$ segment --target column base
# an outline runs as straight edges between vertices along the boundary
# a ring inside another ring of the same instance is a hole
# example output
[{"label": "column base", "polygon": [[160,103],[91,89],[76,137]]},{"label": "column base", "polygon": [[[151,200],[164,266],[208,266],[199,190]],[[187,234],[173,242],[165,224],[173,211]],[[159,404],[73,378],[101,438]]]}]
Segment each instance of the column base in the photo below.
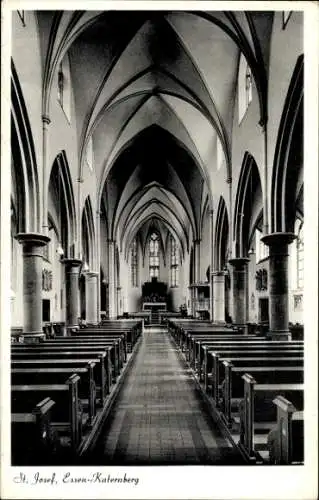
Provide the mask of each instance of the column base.
[{"label": "column base", "polygon": [[231,326],[234,328],[236,328],[242,330],[242,334],[247,335],[248,335],[248,325],[246,324],[233,323]]},{"label": "column base", "polygon": [[75,333],[80,330],[80,329],[79,325],[67,325],[65,328],[66,336],[71,336],[73,332],[74,333]]},{"label": "column base", "polygon": [[45,334],[43,333],[29,333],[23,334],[22,333],[23,343],[33,344],[43,342],[45,339]]},{"label": "column base", "polygon": [[281,331],[271,331],[267,332],[266,337],[274,341],[290,341],[291,339],[291,332],[289,331],[283,330]]}]

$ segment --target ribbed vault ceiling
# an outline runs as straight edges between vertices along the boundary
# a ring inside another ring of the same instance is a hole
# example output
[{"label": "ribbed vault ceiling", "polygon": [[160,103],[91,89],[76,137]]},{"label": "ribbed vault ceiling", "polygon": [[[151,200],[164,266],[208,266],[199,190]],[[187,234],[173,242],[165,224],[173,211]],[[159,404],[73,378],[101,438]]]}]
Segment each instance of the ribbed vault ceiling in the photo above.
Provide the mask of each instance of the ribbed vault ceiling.
[{"label": "ribbed vault ceiling", "polygon": [[156,11],[66,12],[54,13],[47,11],[38,14],[43,35],[44,87],[44,109],[49,108],[50,87],[59,61],[65,53],[69,54],[76,113],[78,139],[80,146],[79,165],[82,170],[88,140],[93,139],[94,167],[100,187],[99,195],[107,215],[109,233],[120,241],[122,250],[127,252],[128,246],[138,230],[141,238],[146,239],[150,225],[160,231],[163,241],[168,230],[177,238],[182,252],[188,249],[188,235],[190,230],[193,238],[199,237],[202,207],[212,191],[213,179],[212,172],[215,167],[217,139],[221,142],[224,153],[225,180],[230,174],[230,145],[239,52],[243,52],[253,71],[260,102],[261,121],[266,119],[265,103],[266,99],[265,77],[269,49],[267,42],[272,20],[272,13],[216,12],[174,12]]}]

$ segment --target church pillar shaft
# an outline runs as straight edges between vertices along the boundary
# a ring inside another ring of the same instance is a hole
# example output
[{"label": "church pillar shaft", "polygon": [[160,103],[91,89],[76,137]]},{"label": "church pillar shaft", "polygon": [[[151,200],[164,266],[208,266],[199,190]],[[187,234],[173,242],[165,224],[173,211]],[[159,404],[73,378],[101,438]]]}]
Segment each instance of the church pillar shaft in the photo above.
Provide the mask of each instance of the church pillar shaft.
[{"label": "church pillar shaft", "polygon": [[200,280],[200,240],[194,240],[194,277],[195,283],[198,283]]},{"label": "church pillar shaft", "polygon": [[46,115],[42,115],[42,143],[43,147],[42,154],[42,172],[43,178],[42,187],[43,191],[42,196],[43,203],[42,204],[42,228],[43,234],[47,236],[49,231],[48,226],[48,169],[47,162],[48,140],[48,127],[51,122],[50,118]]},{"label": "church pillar shaft", "polygon": [[96,272],[87,272],[86,275],[86,323],[89,324],[94,325],[98,324],[98,304],[97,300],[98,294],[98,278],[99,274]]},{"label": "church pillar shaft", "polygon": [[214,317],[214,304],[213,300],[214,294],[213,277],[214,265],[214,213],[212,209],[210,212],[210,277],[209,275],[210,283],[210,320],[213,321]]},{"label": "church pillar shaft", "polygon": [[43,247],[51,240],[47,236],[36,233],[19,233],[16,238],[23,247],[23,296],[24,310],[23,331],[26,338],[30,337],[30,341],[43,338],[42,325],[42,273]]},{"label": "church pillar shaft", "polygon": [[274,340],[283,340],[292,338],[288,327],[289,321],[288,273],[288,246],[295,238],[294,233],[273,233],[263,237],[262,240],[269,248],[269,336]]},{"label": "church pillar shaft", "polygon": [[66,288],[66,327],[69,329],[74,328],[78,328],[79,322],[79,272],[82,261],[78,259],[64,259],[65,268]]},{"label": "church pillar shaft", "polygon": [[213,291],[213,322],[220,322],[225,323],[225,271],[216,271],[212,273]]},{"label": "church pillar shaft", "polygon": [[109,295],[109,318],[116,318],[116,304],[115,281],[115,241],[111,240],[108,240],[108,269],[109,285],[108,289]]},{"label": "church pillar shaft", "polygon": [[239,326],[244,327],[247,322],[247,303],[248,285],[247,268],[248,258],[237,258],[229,260],[229,262],[233,267],[232,277],[233,305],[233,323]]},{"label": "church pillar shaft", "polygon": [[96,239],[96,257],[98,273],[97,284],[98,282],[97,301],[97,314],[98,322],[100,321],[101,313],[101,278],[100,274],[101,258],[100,237],[100,213],[101,212],[97,211],[96,216],[96,230],[97,234]]}]

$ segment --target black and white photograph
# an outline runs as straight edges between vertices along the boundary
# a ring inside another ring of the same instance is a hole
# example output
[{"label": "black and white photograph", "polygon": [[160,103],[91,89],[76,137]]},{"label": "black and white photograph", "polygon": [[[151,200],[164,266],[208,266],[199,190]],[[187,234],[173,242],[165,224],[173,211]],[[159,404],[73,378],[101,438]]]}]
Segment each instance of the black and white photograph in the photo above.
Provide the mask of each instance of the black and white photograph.
[{"label": "black and white photograph", "polygon": [[150,487],[148,498],[316,499],[317,450],[316,405],[318,332],[317,325],[318,177],[318,54],[313,63],[307,51],[317,45],[318,10],[303,9],[302,2],[245,2],[222,2],[218,9],[210,2],[150,2],[37,2],[6,3],[2,19],[4,88],[1,176],[1,414],[2,498],[59,498],[146,498],[143,488]]}]

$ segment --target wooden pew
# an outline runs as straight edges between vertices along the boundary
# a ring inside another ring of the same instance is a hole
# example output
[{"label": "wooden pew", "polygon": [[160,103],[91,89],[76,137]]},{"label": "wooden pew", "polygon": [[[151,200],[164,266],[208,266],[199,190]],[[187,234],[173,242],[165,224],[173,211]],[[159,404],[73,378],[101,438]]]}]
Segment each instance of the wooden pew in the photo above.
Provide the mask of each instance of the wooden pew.
[{"label": "wooden pew", "polygon": [[97,358],[102,360],[105,372],[104,379],[110,371],[108,350],[111,347],[95,348],[97,347],[89,348],[91,347],[85,348],[79,347],[71,349],[68,346],[64,347],[57,347],[37,349],[29,348],[27,347],[16,350],[11,350],[11,360],[28,359],[32,360],[41,359],[46,359],[55,358],[71,360],[72,359],[86,359],[91,357],[92,361]]},{"label": "wooden pew", "polygon": [[119,338],[117,337],[95,337],[91,336],[89,337],[66,337],[53,340],[47,340],[43,342],[41,346],[59,346],[64,347],[69,346],[70,348],[77,347],[83,347],[87,346],[92,348],[96,346],[97,347],[101,348],[114,347],[110,351],[110,355],[111,357],[109,361],[112,365],[113,372],[114,378],[116,378],[124,364],[127,360],[127,352],[125,343],[118,342]]},{"label": "wooden pew", "polygon": [[255,375],[259,382],[257,383],[254,377],[250,373],[246,373],[242,376],[244,383],[244,397],[240,413],[240,437],[239,446],[244,450],[248,457],[259,457],[258,453],[259,449],[264,450],[267,448],[267,440],[269,432],[276,426],[277,418],[277,408],[272,401],[280,395],[292,402],[297,410],[303,410],[304,387],[302,383],[294,382],[293,379],[289,381],[289,376],[285,376],[285,381],[281,382],[277,375],[277,381],[271,382],[263,383],[261,373]]},{"label": "wooden pew", "polygon": [[58,368],[54,367],[42,368],[15,368],[11,369],[11,385],[21,385],[26,384],[30,385],[39,384],[59,384],[64,383],[74,372],[80,377],[79,386],[79,397],[82,403],[83,409],[88,411],[88,425],[92,425],[96,412],[96,388],[94,378],[94,362],[89,362],[86,367],[77,367],[69,368],[71,367]]},{"label": "wooden pew", "polygon": [[224,344],[227,345],[231,345],[244,342],[249,343],[257,339],[260,342],[266,341],[266,339],[253,337],[254,336],[241,335],[237,334],[233,335],[228,334],[226,335],[202,336],[203,335],[197,336],[190,335],[189,346],[190,353],[189,357],[191,364],[195,369],[202,366],[203,359],[204,355],[204,346],[206,347]]},{"label": "wooden pew", "polygon": [[95,340],[94,338],[88,339],[84,338],[83,340],[76,338],[74,340],[66,337],[64,341],[57,340],[51,341],[51,340],[43,342],[41,346],[54,347],[59,347],[64,348],[68,347],[70,349],[84,348],[88,347],[90,349],[105,349],[107,353],[109,366],[112,368],[113,378],[116,379],[125,363],[127,359],[126,356],[126,350],[124,351],[117,342],[111,339],[101,340]]},{"label": "wooden pew", "polygon": [[73,368],[81,368],[87,367],[88,363],[93,362],[94,364],[94,378],[100,403],[102,405],[110,389],[108,386],[108,378],[106,375],[103,356],[97,356],[94,355],[89,357],[80,359],[78,358],[62,359],[57,356],[55,358],[41,359],[28,359],[27,357],[16,359],[11,361],[11,369],[20,368],[50,368],[48,367],[64,368],[68,367]]},{"label": "wooden pew", "polygon": [[23,408],[18,412],[11,413],[11,464],[14,466],[30,466],[39,464],[50,465],[53,456],[58,448],[58,440],[51,423],[52,417],[52,411],[55,405],[55,401],[47,397],[40,401],[32,408],[32,403],[26,400]]},{"label": "wooden pew", "polygon": [[[232,423],[231,417],[233,408],[238,409],[240,400],[244,397],[244,383],[242,378],[243,372],[248,372],[252,374],[258,374],[259,380],[269,382],[277,381],[282,381],[283,373],[288,371],[288,379],[292,382],[303,382],[303,358],[290,357],[268,357],[248,358],[243,358],[236,361],[234,359],[221,361],[224,368],[225,377],[222,384],[223,388],[221,396],[221,400],[218,404],[223,410],[225,419],[228,424]],[[269,369],[270,373],[266,373]]]},{"label": "wooden pew", "polygon": [[11,355],[12,359],[19,359],[24,354],[28,355],[30,359],[36,359],[40,356],[47,358],[53,355],[62,359],[68,358],[70,359],[76,357],[79,359],[90,356],[102,356],[108,380],[108,385],[110,386],[112,382],[112,376],[115,382],[118,374],[118,366],[116,361],[114,361],[114,347],[112,343],[108,346],[104,344],[100,346],[98,345],[89,345],[75,344],[71,345],[67,344],[48,344],[46,342],[36,347],[20,346],[11,349]]},{"label": "wooden pew", "polygon": [[242,335],[241,331],[220,326],[220,327],[215,326],[215,327],[198,328],[194,329],[190,328],[182,329],[177,330],[174,337],[175,341],[182,351],[189,349],[188,343],[190,337],[203,336],[214,338],[217,336],[238,335]]},{"label": "wooden pew", "polygon": [[131,352],[134,345],[141,334],[142,330],[142,322],[138,322],[134,324],[129,324],[121,322],[117,323],[115,322],[111,322],[107,324],[103,322],[99,325],[95,327],[85,327],[77,331],[73,335],[79,336],[94,335],[104,335],[110,333],[116,334],[117,333],[126,335],[127,351]]},{"label": "wooden pew", "polygon": [[269,463],[277,465],[299,463],[304,463],[304,426],[303,411],[297,411],[295,407],[292,403],[279,394],[273,401],[273,402],[277,409],[277,423],[275,428],[271,430],[267,438],[269,454]]},{"label": "wooden pew", "polygon": [[11,409],[12,413],[19,413],[24,410],[26,399],[32,407],[36,406],[37,402],[42,400],[47,396],[57,403],[52,408],[52,419],[51,423],[62,438],[65,433],[70,440],[70,445],[73,452],[76,452],[82,437],[82,411],[78,395],[78,384],[80,377],[74,373],[64,384],[57,384],[11,385]]},{"label": "wooden pew", "polygon": [[61,344],[61,345],[73,347],[76,346],[89,346],[94,347],[94,346],[103,348],[112,347],[108,352],[110,357],[109,362],[112,369],[113,378],[115,381],[127,359],[126,353],[127,351],[125,345],[118,341],[119,339],[115,337],[111,338],[112,337],[97,339],[93,337],[76,337],[69,341],[67,337]]},{"label": "wooden pew", "polygon": [[[226,333],[230,331],[235,331],[235,329],[230,329],[226,326],[220,325],[214,325],[208,321],[188,320],[178,320],[174,321],[168,320],[168,328],[169,332],[172,336],[177,344],[181,344],[183,340],[187,333],[196,332],[201,332],[201,333],[218,331],[222,333]],[[240,331],[237,329],[238,333]]]},{"label": "wooden pew", "polygon": [[212,397],[217,400],[219,384],[219,358],[222,357],[227,358],[227,356],[238,355],[238,357],[244,355],[248,357],[265,356],[280,357],[283,355],[294,356],[299,356],[304,352],[302,347],[286,345],[278,345],[274,342],[267,342],[267,344],[256,345],[252,344],[250,345],[246,343],[242,345],[237,344],[232,346],[220,346],[216,345],[213,347],[208,348],[204,345],[204,368],[203,366],[204,374],[204,383],[206,390],[210,389],[208,385],[209,381],[209,373],[211,373],[212,389]]},{"label": "wooden pew", "polygon": [[100,333],[96,331],[91,331],[91,333],[86,330],[86,334],[84,336],[84,330],[81,330],[81,334],[74,334],[70,337],[64,337],[62,342],[67,342],[76,341],[80,342],[89,341],[96,342],[100,341],[109,342],[113,341],[116,349],[117,349],[117,357],[119,361],[119,368],[122,368],[124,362],[126,362],[128,349],[127,348],[127,337],[125,333],[107,332]]}]

